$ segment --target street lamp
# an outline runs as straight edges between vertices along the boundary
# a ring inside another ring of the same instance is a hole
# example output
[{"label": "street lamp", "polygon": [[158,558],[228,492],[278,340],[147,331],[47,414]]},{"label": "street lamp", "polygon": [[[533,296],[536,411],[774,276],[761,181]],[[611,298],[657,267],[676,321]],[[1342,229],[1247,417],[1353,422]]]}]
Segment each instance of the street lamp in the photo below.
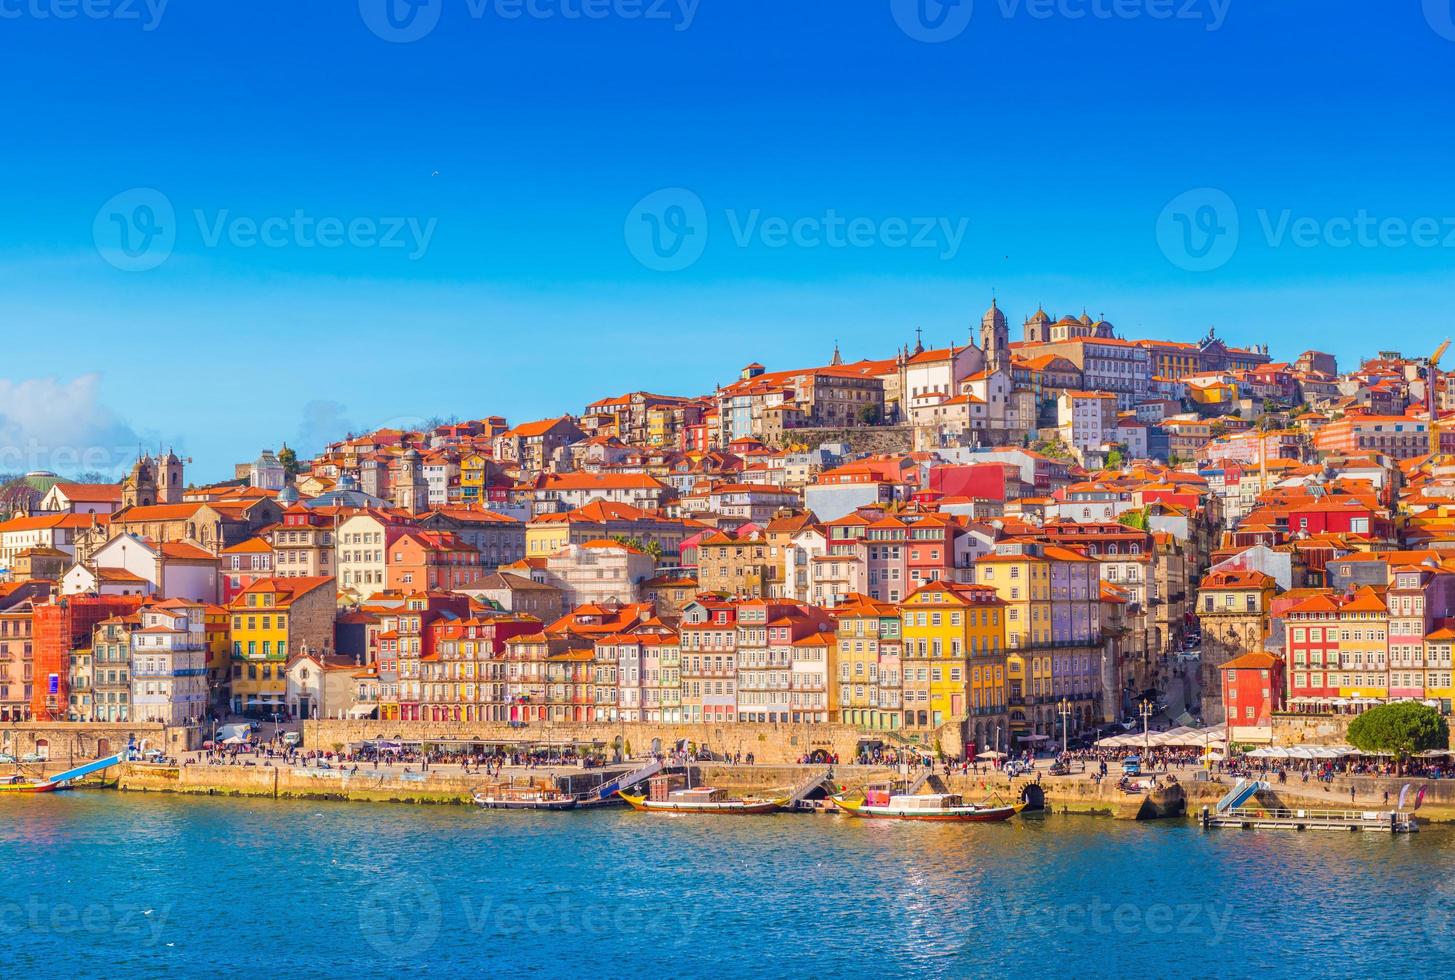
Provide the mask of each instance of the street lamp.
[{"label": "street lamp", "polygon": [[1151,702],[1145,698],[1140,702],[1139,713],[1143,721],[1144,733],[1144,750],[1143,754],[1145,758],[1149,750],[1149,745],[1148,726],[1150,718],[1154,712]]},{"label": "street lamp", "polygon": [[1068,725],[1069,714],[1071,713],[1068,699],[1063,697],[1059,703],[1059,712],[1063,725],[1063,755],[1067,754],[1069,750]]}]

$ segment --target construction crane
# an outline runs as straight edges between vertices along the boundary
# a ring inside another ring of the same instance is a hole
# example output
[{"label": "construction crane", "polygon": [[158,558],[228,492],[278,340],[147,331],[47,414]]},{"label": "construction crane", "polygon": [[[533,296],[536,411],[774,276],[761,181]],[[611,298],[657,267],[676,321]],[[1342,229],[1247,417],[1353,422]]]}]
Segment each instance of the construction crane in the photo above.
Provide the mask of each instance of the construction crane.
[{"label": "construction crane", "polygon": [[1430,464],[1432,469],[1441,462],[1441,443],[1436,392],[1439,374],[1438,364],[1452,342],[1447,337],[1430,357],[1426,377],[1426,400],[1429,419],[1429,436]]}]

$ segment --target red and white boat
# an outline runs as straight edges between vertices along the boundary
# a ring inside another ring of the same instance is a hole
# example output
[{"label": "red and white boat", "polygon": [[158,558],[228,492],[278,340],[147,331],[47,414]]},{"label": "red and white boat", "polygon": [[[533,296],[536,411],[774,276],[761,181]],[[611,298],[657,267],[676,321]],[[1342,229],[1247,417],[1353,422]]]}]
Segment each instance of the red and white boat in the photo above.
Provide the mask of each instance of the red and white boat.
[{"label": "red and white boat", "polygon": [[931,821],[994,822],[1007,820],[1024,809],[1025,803],[995,805],[966,803],[959,794],[893,795],[882,791],[872,791],[862,794],[843,794],[831,797],[835,805],[852,816],[868,818]]},{"label": "red and white boat", "polygon": [[0,779],[0,793],[40,793],[51,792],[61,788],[61,784],[53,780],[44,780],[37,782],[22,781],[20,775]]}]

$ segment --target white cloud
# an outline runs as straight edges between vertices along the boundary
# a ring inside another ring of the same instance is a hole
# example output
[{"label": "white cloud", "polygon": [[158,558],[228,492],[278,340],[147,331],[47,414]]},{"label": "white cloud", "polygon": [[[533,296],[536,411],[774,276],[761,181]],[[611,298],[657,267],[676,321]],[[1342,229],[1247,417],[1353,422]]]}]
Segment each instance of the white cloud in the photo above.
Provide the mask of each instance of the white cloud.
[{"label": "white cloud", "polygon": [[67,381],[54,377],[13,380],[0,378],[0,472],[14,473],[40,469],[65,475],[93,471],[117,474],[134,460],[142,439],[131,425],[99,401],[100,374],[90,373]]}]

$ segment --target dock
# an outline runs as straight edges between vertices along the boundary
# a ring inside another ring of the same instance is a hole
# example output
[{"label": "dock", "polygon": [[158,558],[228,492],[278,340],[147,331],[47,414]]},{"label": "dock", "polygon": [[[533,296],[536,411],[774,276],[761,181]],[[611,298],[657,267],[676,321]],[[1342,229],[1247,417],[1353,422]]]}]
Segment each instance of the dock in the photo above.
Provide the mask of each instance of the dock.
[{"label": "dock", "polygon": [[1413,833],[1419,829],[1414,814],[1397,810],[1392,811],[1342,809],[1300,809],[1254,805],[1219,810],[1203,806],[1199,820],[1204,829],[1211,828],[1363,831],[1397,833]]}]

